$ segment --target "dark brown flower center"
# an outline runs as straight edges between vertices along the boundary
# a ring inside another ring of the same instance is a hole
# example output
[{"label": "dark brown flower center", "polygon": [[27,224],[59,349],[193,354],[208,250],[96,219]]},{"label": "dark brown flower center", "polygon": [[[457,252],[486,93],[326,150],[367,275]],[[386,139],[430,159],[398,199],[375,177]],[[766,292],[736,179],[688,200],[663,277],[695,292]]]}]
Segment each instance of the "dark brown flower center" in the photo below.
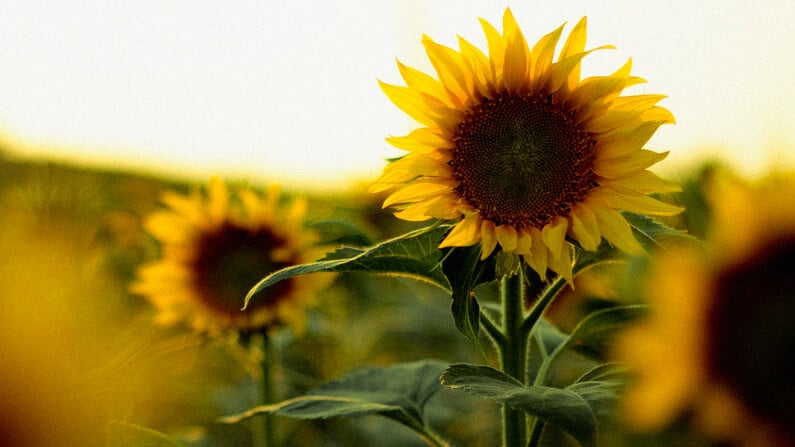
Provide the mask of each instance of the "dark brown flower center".
[{"label": "dark brown flower center", "polygon": [[[290,265],[295,262],[276,261],[271,258],[273,250],[284,248],[286,241],[265,227],[254,231],[228,223],[213,232],[205,234],[198,243],[197,252],[193,267],[197,289],[205,303],[219,312],[226,314],[240,314],[244,298],[251,287],[268,274]],[[272,307],[289,293],[292,284],[291,280],[286,280],[262,292],[250,304],[247,313],[263,307]]]},{"label": "dark brown flower center", "polygon": [[458,183],[455,191],[471,206],[479,210],[482,216],[498,225],[508,224],[521,228],[529,226],[541,228],[555,217],[568,214],[572,205],[582,200],[588,192],[597,185],[593,168],[595,140],[576,120],[576,113],[557,103],[552,96],[532,96],[504,95],[493,99],[487,99],[469,110],[464,120],[458,124],[453,137],[452,159],[449,164]]},{"label": "dark brown flower center", "polygon": [[795,235],[769,245],[744,262],[722,273],[718,278],[715,291],[715,301],[709,314],[708,341],[708,370],[718,379],[728,384],[744,403],[757,415],[783,429],[791,435],[795,434],[795,358]]}]

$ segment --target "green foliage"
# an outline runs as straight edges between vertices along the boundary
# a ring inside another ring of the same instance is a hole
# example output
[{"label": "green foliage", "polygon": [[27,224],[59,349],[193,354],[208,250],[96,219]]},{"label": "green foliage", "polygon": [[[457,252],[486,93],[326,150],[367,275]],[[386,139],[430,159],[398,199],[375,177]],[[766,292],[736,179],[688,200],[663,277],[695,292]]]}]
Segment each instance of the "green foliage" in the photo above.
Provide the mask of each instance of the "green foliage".
[{"label": "green foliage", "polygon": [[368,367],[353,372],[339,379],[309,391],[306,395],[287,400],[276,404],[260,406],[238,415],[223,418],[222,422],[235,423],[260,414],[273,413],[283,416],[301,419],[323,419],[331,417],[346,416],[353,417],[374,414],[383,416],[412,428],[422,436],[428,436],[430,431],[425,422],[424,408],[429,399],[440,389],[439,376],[447,365],[439,361],[426,360],[417,362],[397,364],[386,367]]},{"label": "green foliage", "polygon": [[547,373],[566,349],[579,348],[582,352],[599,354],[603,353],[612,337],[624,325],[637,317],[646,309],[642,306],[634,305],[610,308],[597,311],[590,314],[580,322],[571,334],[564,336],[553,327],[538,327],[538,339],[545,347],[540,351],[545,354],[539,371],[536,377],[535,384],[546,384]]},{"label": "green foliage", "polygon": [[438,249],[438,245],[445,233],[449,230],[449,226],[439,226],[419,230],[397,237],[367,249],[360,249],[347,247],[334,252],[317,262],[289,267],[270,274],[253,287],[245,298],[244,308],[258,293],[279,282],[296,276],[324,272],[365,272],[409,277],[428,282],[449,290],[450,285],[441,268],[442,252]]},{"label": "green foliage", "polygon": [[472,394],[520,409],[568,433],[586,447],[595,446],[598,434],[598,419],[618,396],[617,392],[623,384],[619,380],[596,380],[604,378],[598,374],[587,374],[573,384],[563,389],[544,386],[526,386],[504,373],[488,366],[465,364],[456,364],[450,366],[441,376],[442,383],[452,388],[460,388]]},{"label": "green foliage", "polygon": [[489,258],[484,262],[480,262],[481,249],[477,246],[454,248],[448,250],[442,265],[443,271],[452,287],[452,312],[456,327],[463,335],[472,340],[477,339],[479,330],[480,308],[473,291],[478,284],[495,280],[494,257]]},{"label": "green foliage", "polygon": [[643,247],[649,252],[652,252],[670,241],[681,239],[696,240],[692,236],[682,231],[676,230],[649,217],[643,215],[627,212],[622,212],[623,217],[629,222],[635,236]]}]

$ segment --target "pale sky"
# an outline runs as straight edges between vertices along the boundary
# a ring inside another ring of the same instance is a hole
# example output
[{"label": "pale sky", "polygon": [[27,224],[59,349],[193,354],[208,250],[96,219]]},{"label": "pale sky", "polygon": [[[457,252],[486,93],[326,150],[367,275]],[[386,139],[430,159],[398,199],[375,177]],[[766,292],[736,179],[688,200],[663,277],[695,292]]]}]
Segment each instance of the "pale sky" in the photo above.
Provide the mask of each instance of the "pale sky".
[{"label": "pale sky", "polygon": [[510,6],[530,43],[565,22],[572,26],[584,14],[589,20],[588,48],[612,43],[619,49],[597,53],[585,60],[584,75],[608,74],[632,56],[633,73],[649,81],[632,92],[668,94],[663,104],[675,114],[678,124],[661,128],[647,147],[672,152],[657,171],[672,174],[699,159],[715,154],[752,173],[787,163],[795,166],[795,24],[795,0],[679,1],[657,2],[621,0],[580,1],[368,0],[323,2],[166,0],[154,1],[0,1],[0,139],[31,154],[117,167],[130,167],[198,177],[215,174],[295,185],[334,187],[378,176],[387,158],[400,154],[384,142],[384,136],[406,134],[415,125],[383,96],[376,79],[400,84],[395,58],[425,70],[431,70],[420,44],[422,33],[454,47],[458,33],[483,49],[484,39],[476,18],[483,17],[500,27],[504,6]]}]

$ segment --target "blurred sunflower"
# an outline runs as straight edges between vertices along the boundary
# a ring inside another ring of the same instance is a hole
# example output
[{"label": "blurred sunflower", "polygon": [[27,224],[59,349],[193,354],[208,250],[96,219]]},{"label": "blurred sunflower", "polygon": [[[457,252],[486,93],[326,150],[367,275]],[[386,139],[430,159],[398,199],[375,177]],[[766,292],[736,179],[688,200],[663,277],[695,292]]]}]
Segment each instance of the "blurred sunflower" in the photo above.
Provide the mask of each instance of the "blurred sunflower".
[{"label": "blurred sunflower", "polygon": [[792,268],[795,263],[795,204],[782,198],[795,198],[795,179],[780,180],[753,188],[724,178],[713,186],[710,193],[713,216],[706,246],[676,247],[662,254],[653,262],[648,281],[643,287],[651,309],[651,316],[625,331],[618,341],[616,355],[637,369],[637,377],[625,400],[624,415],[632,427],[648,430],[661,429],[683,414],[694,414],[695,420],[704,431],[718,439],[745,446],[795,446],[795,387],[792,383],[795,367],[795,280]]},{"label": "blurred sunflower", "polygon": [[301,200],[293,201],[289,207],[279,206],[279,188],[271,187],[263,197],[249,189],[242,189],[235,194],[230,194],[225,184],[219,178],[212,178],[205,194],[197,191],[188,196],[166,193],[163,200],[169,209],[154,213],[146,222],[146,229],[162,244],[162,258],[140,268],[137,281],[132,286],[133,291],[148,298],[158,309],[157,321],[168,324],[184,321],[198,331],[216,333],[226,330],[249,331],[270,330],[283,325],[288,325],[300,331],[304,324],[306,305],[310,303],[314,294],[326,281],[326,277],[314,275],[286,280],[262,293],[242,312],[243,300],[249,289],[268,273],[296,264],[313,261],[322,253],[313,247],[316,236],[302,228],[307,204]]},{"label": "blurred sunflower", "polygon": [[503,15],[503,35],[481,18],[488,45],[489,55],[459,37],[460,52],[436,43],[426,36],[422,42],[439,79],[397,62],[407,87],[380,83],[390,100],[423,126],[404,136],[387,138],[391,144],[410,153],[388,165],[370,191],[377,192],[396,189],[383,203],[397,208],[396,217],[414,222],[430,219],[459,220],[439,247],[468,246],[481,242],[483,259],[489,256],[499,244],[503,251],[522,255],[528,264],[544,278],[548,268],[571,280],[572,254],[567,235],[587,250],[594,250],[603,238],[631,255],[643,252],[619,210],[656,215],[673,215],[681,209],[646,196],[650,193],[678,191],[678,187],[659,178],[646,169],[668,155],[641,149],[661,124],[675,122],[671,112],[656,105],[664,95],[619,96],[625,88],[645,81],[630,75],[631,60],[612,75],[580,79],[580,63],[592,50],[585,51],[586,19],[582,19],[572,30],[554,62],[555,50],[562,33],[563,25],[529,47],[509,8]]}]

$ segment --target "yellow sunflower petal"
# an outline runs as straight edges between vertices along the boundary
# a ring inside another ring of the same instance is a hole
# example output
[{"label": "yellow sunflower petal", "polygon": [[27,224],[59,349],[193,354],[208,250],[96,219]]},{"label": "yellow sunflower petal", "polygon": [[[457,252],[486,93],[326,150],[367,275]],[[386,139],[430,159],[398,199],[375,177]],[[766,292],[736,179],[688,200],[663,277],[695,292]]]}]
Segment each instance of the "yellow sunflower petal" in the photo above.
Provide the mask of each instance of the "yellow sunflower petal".
[{"label": "yellow sunflower petal", "polygon": [[433,200],[428,200],[415,203],[405,206],[393,214],[400,219],[415,222],[421,222],[432,218],[445,219],[454,219],[460,216],[461,212],[458,209],[456,202],[449,197],[443,195]]},{"label": "yellow sunflower petal", "polygon": [[623,188],[633,190],[643,194],[647,194],[655,192],[664,193],[681,192],[682,188],[678,184],[661,178],[652,172],[647,170],[643,170],[633,175],[617,179],[603,179],[600,183],[606,186]]},{"label": "yellow sunflower petal", "polygon": [[598,158],[594,164],[594,172],[598,175],[610,179],[625,177],[634,175],[660,161],[667,157],[668,151],[660,153],[647,150],[639,150],[628,155],[609,159]]},{"label": "yellow sunflower petal", "polygon": [[632,255],[640,255],[646,253],[632,233],[631,228],[629,224],[618,211],[607,206],[595,206],[593,210],[603,237],[609,242],[626,253]]},{"label": "yellow sunflower petal", "polygon": [[434,199],[440,195],[448,193],[455,184],[450,181],[443,182],[435,181],[416,181],[403,186],[385,199],[382,207],[388,207],[397,204]]},{"label": "yellow sunflower petal", "polygon": [[516,248],[518,240],[518,237],[516,229],[513,225],[501,225],[496,227],[496,234],[498,242],[505,252],[513,252]]},{"label": "yellow sunflower petal", "polygon": [[[469,42],[459,36],[458,39],[462,57],[470,71],[472,78],[472,89],[470,93],[470,103],[475,98],[481,98],[490,94],[489,87],[491,82],[490,73],[491,70],[488,58],[484,55],[482,51]],[[467,108],[473,104],[466,104]]]},{"label": "yellow sunflower petal", "polygon": [[517,235],[517,243],[514,252],[521,255],[528,255],[531,253],[530,248],[532,241],[532,235],[528,232],[524,230],[520,230]]},{"label": "yellow sunflower petal", "polygon": [[382,90],[393,103],[415,120],[424,125],[433,126],[438,124],[440,120],[439,115],[433,115],[420,95],[416,91],[409,88],[384,83],[379,81]]},{"label": "yellow sunflower petal", "polygon": [[495,249],[498,241],[497,239],[496,228],[493,222],[487,220],[483,220],[481,226],[481,234],[482,246],[481,260],[486,259]]},{"label": "yellow sunflower petal", "polygon": [[585,204],[579,204],[570,214],[571,224],[569,227],[569,232],[573,238],[579,242],[583,249],[590,251],[595,251],[601,240],[601,234],[594,213]]},{"label": "yellow sunflower petal", "polygon": [[549,266],[548,264],[549,269],[566,279],[569,284],[573,285],[573,271],[571,247],[567,244],[566,244],[560,256],[556,257],[548,257]]},{"label": "yellow sunflower petal", "polygon": [[[663,123],[659,122],[643,122],[636,126],[628,128],[623,127],[613,132],[600,136],[598,143],[595,147],[595,151],[600,158],[607,159],[614,159],[618,157],[626,156],[633,152],[640,150],[648,141]],[[625,125],[617,121],[618,126]]]},{"label": "yellow sunflower petal", "polygon": [[532,50],[532,79],[540,79],[549,69],[553,59],[556,46],[559,40],[564,27],[563,24],[555,30],[541,38],[534,46]]},{"label": "yellow sunflower petal", "polygon": [[656,106],[651,108],[645,112],[641,115],[641,119],[649,121],[659,121],[665,123],[670,123],[672,124],[676,122],[675,118],[671,112],[668,109],[661,107]]},{"label": "yellow sunflower petal", "polygon": [[398,60],[397,63],[401,75],[409,88],[416,90],[432,97],[439,101],[448,107],[453,107],[457,105],[451,101],[443,85],[439,81],[428,75],[418,70],[403,64]]},{"label": "yellow sunflower petal", "polygon": [[473,245],[481,240],[481,220],[479,215],[475,214],[466,217],[459,222],[448,234],[444,240],[440,243],[439,248],[463,246],[469,246]]},{"label": "yellow sunflower petal", "polygon": [[505,55],[505,44],[502,37],[499,33],[490,23],[483,19],[478,19],[482,27],[487,40],[490,58],[489,59],[491,70],[491,82],[496,85],[501,82],[503,70],[503,63],[504,59],[498,56]]},{"label": "yellow sunflower petal", "polygon": [[565,245],[567,245],[565,238],[568,228],[568,222],[565,218],[558,216],[551,222],[542,229],[541,236],[544,244],[549,248],[552,258],[556,259],[560,258],[562,252]]},{"label": "yellow sunflower petal", "polygon": [[[587,17],[582,17],[569,34],[560,53],[558,61],[560,62],[578,54],[583,52],[586,44],[587,24]],[[580,66],[579,61],[573,65],[565,79],[569,91],[573,90],[580,81]]]},{"label": "yellow sunflower petal", "polygon": [[530,230],[533,239],[530,247],[531,255],[525,255],[524,258],[527,263],[539,275],[542,280],[546,281],[548,250],[543,242],[541,232],[534,228]]},{"label": "yellow sunflower petal", "polygon": [[438,75],[441,82],[447,89],[450,99],[460,107],[463,105],[463,99],[467,97],[468,88],[465,76],[461,69],[462,64],[461,55],[450,48],[435,42],[427,36],[423,36],[422,42],[425,48],[430,60]]},{"label": "yellow sunflower petal", "polygon": [[523,35],[516,22],[514,17],[509,8],[505,12],[503,18],[503,27],[504,37],[506,44],[503,63],[503,80],[505,88],[510,92],[517,92],[526,82],[526,74],[528,71],[528,59],[529,51]]},{"label": "yellow sunflower petal", "polygon": [[613,208],[636,213],[660,216],[669,216],[677,214],[683,211],[683,208],[665,203],[651,197],[625,189],[602,187],[592,192],[592,197],[600,200],[607,205]]},{"label": "yellow sunflower petal", "polygon": [[448,146],[449,140],[442,130],[437,128],[426,128],[414,129],[409,135],[388,137],[386,141],[390,144],[400,149],[415,152],[425,152]]}]

